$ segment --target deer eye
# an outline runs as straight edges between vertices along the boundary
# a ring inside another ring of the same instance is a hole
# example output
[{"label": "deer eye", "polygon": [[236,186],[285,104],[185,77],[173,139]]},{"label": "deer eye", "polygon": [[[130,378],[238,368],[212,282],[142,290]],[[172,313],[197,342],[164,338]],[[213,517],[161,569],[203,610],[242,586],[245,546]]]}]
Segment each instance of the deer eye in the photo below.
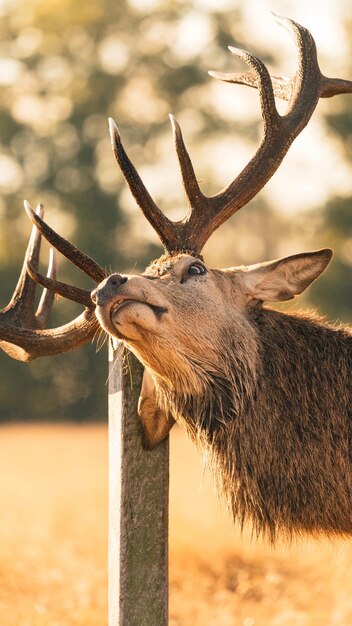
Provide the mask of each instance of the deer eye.
[{"label": "deer eye", "polygon": [[206,273],[206,270],[204,266],[198,263],[192,263],[188,268],[188,272],[187,270],[188,275],[202,275]]}]

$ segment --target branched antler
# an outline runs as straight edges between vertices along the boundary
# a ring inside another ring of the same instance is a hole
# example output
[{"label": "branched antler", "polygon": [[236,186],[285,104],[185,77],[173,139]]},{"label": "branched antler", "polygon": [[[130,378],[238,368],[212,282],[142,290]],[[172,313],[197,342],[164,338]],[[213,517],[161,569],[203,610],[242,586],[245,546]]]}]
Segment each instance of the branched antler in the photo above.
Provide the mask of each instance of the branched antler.
[{"label": "branched antler", "polygon": [[[258,89],[263,120],[263,134],[261,142],[255,155],[239,175],[222,192],[210,197],[205,196],[200,189],[190,158],[184,143],[180,127],[174,117],[170,116],[183,183],[188,200],[189,210],[184,219],[175,223],[163,215],[150,196],[136,170],[124,150],[119,132],[113,120],[109,120],[111,138],[114,154],[131,191],[141,209],[159,236],[167,252],[181,251],[186,249],[198,255],[213,232],[232,215],[250,201],[262,188],[279,166],[293,141],[308,122],[320,98],[352,92],[352,81],[325,77],[319,69],[315,43],[309,31],[292,20],[274,15],[274,19],[293,35],[298,52],[298,66],[295,76],[291,79],[280,77],[271,77],[262,61],[245,51],[230,47],[231,53],[249,66],[250,72],[227,74],[216,72],[208,72],[214,77],[227,82],[242,84]],[[278,113],[275,103],[275,96],[288,101],[288,111],[282,116]]]},{"label": "branched antler", "polygon": [[[37,328],[47,321],[49,316],[53,300],[52,294],[47,291],[42,293],[41,309],[38,321],[38,311],[34,312],[34,304],[36,285],[29,277],[26,271],[27,262],[38,267],[39,259],[41,237],[36,228],[32,228],[22,268],[15,290],[9,303],[2,311],[2,315],[6,315],[6,318],[15,324]],[[56,274],[56,265],[53,251],[51,251],[51,261],[48,268],[48,277],[54,278]],[[42,218],[44,211],[43,205],[39,204],[37,208],[37,216]]]},{"label": "branched antler", "polygon": [[[54,255],[51,249],[47,277],[43,276],[37,272],[39,261],[41,233],[34,224],[27,248],[23,265],[18,282],[10,302],[0,313],[0,348],[10,356],[21,361],[28,361],[40,356],[56,354],[70,350],[82,345],[92,339],[99,326],[94,314],[94,306],[90,299],[90,292],[74,287],[67,286],[55,280],[56,270]],[[66,325],[53,329],[43,329],[47,324],[52,306],[55,292],[59,293],[84,305],[86,309],[81,315]],[[43,206],[39,205],[36,213],[27,202],[26,208],[35,224],[46,225],[42,220],[43,214]],[[89,266],[89,275],[97,277],[96,282],[100,282],[100,276],[106,275],[103,269],[93,262]],[[36,282],[42,283],[44,289],[37,310],[34,309]],[[49,237],[53,234],[58,238],[53,237],[58,248],[65,241],[65,250],[69,249],[70,244],[48,228],[50,232]],[[78,251],[77,257],[82,266],[84,254]],[[101,270],[99,274],[97,267]]]}]

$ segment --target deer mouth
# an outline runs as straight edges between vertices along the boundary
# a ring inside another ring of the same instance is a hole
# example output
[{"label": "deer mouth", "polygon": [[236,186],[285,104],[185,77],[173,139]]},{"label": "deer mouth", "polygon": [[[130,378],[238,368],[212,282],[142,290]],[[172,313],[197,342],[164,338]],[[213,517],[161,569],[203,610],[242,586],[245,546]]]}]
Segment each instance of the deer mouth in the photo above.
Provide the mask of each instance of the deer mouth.
[{"label": "deer mouth", "polygon": [[[122,329],[124,325],[120,319],[119,321],[119,315],[122,310],[126,309],[130,306],[137,305],[143,305],[151,309],[159,321],[163,314],[167,312],[168,308],[161,306],[140,299],[127,296],[120,296],[111,299],[110,301],[103,305],[97,305],[95,311],[99,322],[102,327],[107,333],[120,339],[130,341],[131,339],[122,333]],[[137,316],[136,318],[136,325],[137,323]]]},{"label": "deer mouth", "polygon": [[122,309],[126,308],[131,305],[140,304],[147,306],[155,313],[157,317],[161,317],[165,313],[167,312],[167,308],[165,307],[153,304],[146,301],[135,298],[125,297],[127,298],[120,298],[111,305],[110,310],[110,318],[112,322],[117,313],[121,312]]},{"label": "deer mouth", "polygon": [[[110,306],[108,311],[106,311],[107,315],[107,325],[113,330],[113,334],[120,339],[124,340],[131,341],[131,337],[125,335],[122,331],[124,325],[121,320],[119,322],[119,315],[122,310],[134,305],[142,305],[147,307],[152,310],[158,321],[160,320],[163,314],[167,312],[167,308],[150,303],[143,300],[128,297],[124,298],[119,297],[118,301],[115,300]],[[136,325],[139,326],[138,321],[136,316]]]}]

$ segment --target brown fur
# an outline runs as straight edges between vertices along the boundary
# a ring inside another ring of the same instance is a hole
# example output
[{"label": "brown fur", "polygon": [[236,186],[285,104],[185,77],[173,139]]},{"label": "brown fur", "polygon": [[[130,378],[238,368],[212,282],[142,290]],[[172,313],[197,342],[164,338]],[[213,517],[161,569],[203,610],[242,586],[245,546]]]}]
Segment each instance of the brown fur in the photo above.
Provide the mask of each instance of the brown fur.
[{"label": "brown fur", "polygon": [[[161,401],[180,417],[187,430],[207,448],[215,468],[220,486],[224,492],[236,520],[252,522],[256,533],[265,533],[274,541],[279,532],[290,536],[294,533],[352,534],[352,396],[351,379],[352,357],[352,336],[348,330],[331,328],[319,318],[279,313],[271,310],[261,309],[252,311],[251,322],[257,331],[259,354],[256,371],[256,380],[252,379],[249,385],[248,370],[236,357],[236,341],[230,335],[224,339],[223,370],[216,375],[203,373],[203,379],[208,378],[207,391],[200,396],[184,397],[182,393],[171,394],[163,385],[159,385]],[[236,409],[238,388],[242,390],[241,407]]]},{"label": "brown fur", "polygon": [[[155,388],[152,394],[158,411],[183,425],[194,440],[203,446],[215,471],[218,484],[238,522],[251,521],[257,534],[266,534],[273,542],[279,533],[290,537],[295,533],[352,534],[352,388],[351,377],[352,355],[352,335],[349,329],[333,327],[316,316],[299,314],[290,315],[262,307],[261,297],[268,292],[272,299],[286,299],[301,291],[323,271],[331,256],[326,250],[247,268],[235,268],[228,270],[209,270],[205,276],[187,277],[187,267],[196,261],[187,255],[164,259],[148,270],[145,276],[131,277],[118,289],[114,299],[102,284],[102,297],[108,294],[110,302],[97,307],[98,318],[107,331],[123,340],[145,365]],[[122,298],[138,297],[138,301],[115,313],[112,304]],[[158,305],[166,310],[158,320],[149,305]]]}]

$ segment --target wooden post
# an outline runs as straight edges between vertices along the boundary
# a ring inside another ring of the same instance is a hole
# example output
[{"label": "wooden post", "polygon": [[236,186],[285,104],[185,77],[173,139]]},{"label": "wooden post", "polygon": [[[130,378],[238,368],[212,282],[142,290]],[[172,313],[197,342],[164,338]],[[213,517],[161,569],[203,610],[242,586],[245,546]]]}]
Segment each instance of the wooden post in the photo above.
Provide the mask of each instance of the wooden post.
[{"label": "wooden post", "polygon": [[137,414],[137,403],[142,380],[143,368],[131,353],[125,353],[125,359],[110,346],[109,355],[109,622],[109,626],[167,626],[168,620],[168,505],[169,461],[168,439],[152,451],[143,451],[141,444],[140,427]]}]

